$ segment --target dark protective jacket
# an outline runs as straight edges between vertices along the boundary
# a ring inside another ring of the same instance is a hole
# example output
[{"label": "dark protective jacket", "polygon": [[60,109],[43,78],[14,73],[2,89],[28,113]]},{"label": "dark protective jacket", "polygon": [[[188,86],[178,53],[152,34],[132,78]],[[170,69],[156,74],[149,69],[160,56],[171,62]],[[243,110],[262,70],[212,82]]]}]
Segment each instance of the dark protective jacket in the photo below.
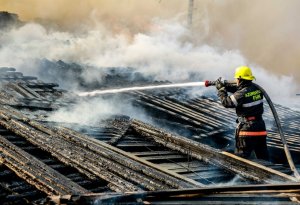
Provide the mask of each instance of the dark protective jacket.
[{"label": "dark protective jacket", "polygon": [[[236,149],[235,153],[240,156],[245,158],[249,158],[253,151],[258,159],[270,160],[269,159],[266,140],[267,135],[266,128],[265,124],[262,118],[263,111],[263,93],[251,82],[253,81],[242,80],[239,86],[229,86],[219,89],[218,94],[224,107],[229,108],[236,108],[236,112],[238,117],[238,124],[235,135],[236,141]],[[227,91],[233,93],[232,95],[228,96]]]},{"label": "dark protective jacket", "polygon": [[[263,93],[251,82],[253,81],[242,80],[239,86],[226,86],[225,89],[221,89],[218,91],[218,95],[224,107],[229,108],[236,108],[236,113],[241,124],[239,128],[239,136],[266,136],[266,129],[265,124],[262,118],[262,115],[264,111],[263,106]],[[227,91],[233,93],[229,97]],[[249,132],[240,132],[242,131],[251,131]],[[252,134],[250,132],[254,132]]]}]

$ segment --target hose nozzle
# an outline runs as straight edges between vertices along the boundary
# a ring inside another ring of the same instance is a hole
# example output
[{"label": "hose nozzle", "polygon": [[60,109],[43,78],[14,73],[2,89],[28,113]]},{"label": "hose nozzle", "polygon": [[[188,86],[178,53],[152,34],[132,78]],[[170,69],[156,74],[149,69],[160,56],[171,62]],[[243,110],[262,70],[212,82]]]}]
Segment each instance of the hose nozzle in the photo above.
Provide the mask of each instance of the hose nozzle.
[{"label": "hose nozzle", "polygon": [[204,87],[215,86],[216,82],[217,81],[210,81],[206,80],[204,84],[206,86]]}]

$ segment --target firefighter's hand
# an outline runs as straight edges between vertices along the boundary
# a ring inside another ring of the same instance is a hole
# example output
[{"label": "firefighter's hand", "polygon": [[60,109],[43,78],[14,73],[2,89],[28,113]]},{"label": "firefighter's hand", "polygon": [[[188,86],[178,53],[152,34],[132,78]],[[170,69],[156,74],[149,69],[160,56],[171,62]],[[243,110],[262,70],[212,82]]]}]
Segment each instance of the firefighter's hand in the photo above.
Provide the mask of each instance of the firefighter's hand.
[{"label": "firefighter's hand", "polygon": [[216,84],[215,85],[217,90],[225,89],[225,85],[224,84],[221,80],[221,77],[216,80]]}]

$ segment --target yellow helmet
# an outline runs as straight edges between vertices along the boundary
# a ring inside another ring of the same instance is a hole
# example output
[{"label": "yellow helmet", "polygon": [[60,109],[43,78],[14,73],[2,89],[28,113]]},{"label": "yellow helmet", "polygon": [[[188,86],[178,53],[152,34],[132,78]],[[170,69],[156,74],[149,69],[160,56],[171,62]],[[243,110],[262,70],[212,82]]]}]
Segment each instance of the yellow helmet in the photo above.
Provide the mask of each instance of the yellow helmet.
[{"label": "yellow helmet", "polygon": [[234,78],[238,79],[253,80],[256,78],[252,75],[252,72],[250,68],[246,66],[241,66],[237,68],[236,69]]}]

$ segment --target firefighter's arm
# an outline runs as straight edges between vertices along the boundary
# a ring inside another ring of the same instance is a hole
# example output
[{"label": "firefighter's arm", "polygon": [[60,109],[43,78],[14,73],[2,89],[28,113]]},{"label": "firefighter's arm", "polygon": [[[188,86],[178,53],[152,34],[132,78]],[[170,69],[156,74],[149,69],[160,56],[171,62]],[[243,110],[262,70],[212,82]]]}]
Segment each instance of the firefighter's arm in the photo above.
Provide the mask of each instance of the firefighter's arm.
[{"label": "firefighter's arm", "polygon": [[236,107],[236,106],[232,99],[231,100],[231,96],[228,96],[228,95],[227,91],[225,87],[221,87],[223,88],[218,89],[218,95],[220,99],[223,106],[227,108],[232,108]]},{"label": "firefighter's arm", "polygon": [[[242,91],[237,91],[235,93],[234,91],[238,88],[235,86],[227,86],[222,82],[220,78],[216,81],[216,87],[218,91],[218,95],[220,99],[223,106],[227,108],[233,108],[237,107],[239,103],[242,99],[243,95],[244,94],[240,92]],[[231,89],[229,90],[233,92],[234,92],[233,94],[229,96],[228,97],[227,89]]]},{"label": "firefighter's arm", "polygon": [[236,84],[232,84],[228,83],[229,84],[225,84],[225,89],[226,87],[227,92],[234,93],[237,91],[237,85]]},{"label": "firefighter's arm", "polygon": [[216,86],[215,84],[217,91],[218,89],[218,95],[220,99],[223,106],[227,108],[232,108],[236,107],[236,103],[233,101],[232,100],[230,96],[229,98],[227,91],[226,86],[221,80],[221,78],[219,78],[216,82]]}]

